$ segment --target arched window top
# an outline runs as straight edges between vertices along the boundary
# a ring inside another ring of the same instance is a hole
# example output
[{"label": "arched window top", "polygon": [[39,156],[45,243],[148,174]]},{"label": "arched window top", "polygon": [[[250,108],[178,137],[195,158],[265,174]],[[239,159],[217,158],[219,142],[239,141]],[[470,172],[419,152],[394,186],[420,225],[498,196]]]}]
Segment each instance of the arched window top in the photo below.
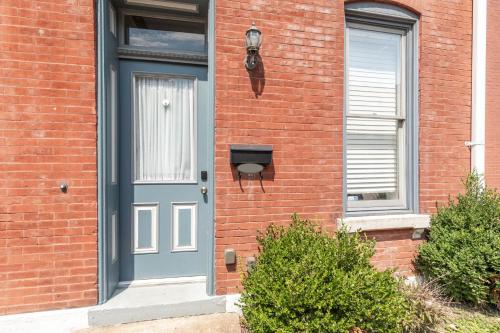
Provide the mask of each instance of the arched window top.
[{"label": "arched window top", "polygon": [[359,14],[366,16],[381,16],[388,17],[411,22],[414,22],[418,20],[418,15],[411,11],[401,7],[389,4],[376,2],[367,2],[359,2],[349,3],[345,4],[345,11],[352,15]]}]

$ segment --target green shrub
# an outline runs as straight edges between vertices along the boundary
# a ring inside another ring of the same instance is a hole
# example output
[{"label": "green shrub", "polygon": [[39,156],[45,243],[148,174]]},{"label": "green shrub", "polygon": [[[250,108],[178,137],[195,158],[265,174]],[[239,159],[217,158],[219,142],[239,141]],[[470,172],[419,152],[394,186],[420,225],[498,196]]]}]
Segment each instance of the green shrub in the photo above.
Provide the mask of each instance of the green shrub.
[{"label": "green shrub", "polygon": [[266,232],[258,237],[260,253],[253,269],[243,277],[244,290],[241,297],[242,309],[248,329],[251,333],[272,332],[348,332],[352,330],[367,332],[400,333],[403,328],[403,324],[408,318],[408,306],[405,296],[399,289],[399,281],[392,276],[390,271],[378,272],[370,265],[370,259],[374,253],[374,243],[361,238],[359,234],[349,234],[344,228],[332,236],[316,228],[310,222],[301,220],[294,214],[292,225],[287,228],[271,225]]},{"label": "green shrub", "polygon": [[454,300],[479,304],[491,301],[490,291],[494,289],[491,282],[494,275],[500,274],[500,195],[491,189],[482,187],[480,178],[475,172],[464,181],[465,193],[457,196],[455,200],[450,198],[448,206],[439,208],[436,214],[432,218],[428,242],[421,244],[416,262],[417,267],[425,277],[432,278],[442,285],[443,291]]}]

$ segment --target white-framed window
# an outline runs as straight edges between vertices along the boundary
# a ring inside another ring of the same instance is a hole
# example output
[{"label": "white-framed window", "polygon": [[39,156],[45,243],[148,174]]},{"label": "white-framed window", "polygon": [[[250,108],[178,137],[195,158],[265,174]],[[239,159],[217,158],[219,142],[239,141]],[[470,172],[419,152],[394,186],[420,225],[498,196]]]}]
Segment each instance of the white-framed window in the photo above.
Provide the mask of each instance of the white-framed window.
[{"label": "white-framed window", "polygon": [[[415,36],[416,22],[398,17],[390,18],[390,14],[395,14],[394,6],[383,5],[376,11],[373,3],[365,13],[361,4],[346,9],[345,56],[345,110],[344,131],[345,135],[344,158],[345,207],[348,214],[365,214],[369,212],[405,211],[412,212],[416,210],[416,174],[418,160],[415,156],[417,143],[416,136],[417,92],[416,83],[416,43]],[[392,9],[387,13],[383,12],[388,8]]]}]

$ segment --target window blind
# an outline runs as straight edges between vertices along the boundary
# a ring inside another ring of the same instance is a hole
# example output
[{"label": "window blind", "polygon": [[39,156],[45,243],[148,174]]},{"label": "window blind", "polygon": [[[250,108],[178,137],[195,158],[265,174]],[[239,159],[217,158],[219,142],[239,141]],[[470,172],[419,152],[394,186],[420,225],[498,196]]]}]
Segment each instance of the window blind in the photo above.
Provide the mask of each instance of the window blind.
[{"label": "window blind", "polygon": [[347,193],[351,200],[393,199],[397,196],[398,182],[398,125],[400,95],[399,91],[401,79],[401,35],[392,33],[350,28],[348,34],[348,53],[347,94],[346,145]]}]

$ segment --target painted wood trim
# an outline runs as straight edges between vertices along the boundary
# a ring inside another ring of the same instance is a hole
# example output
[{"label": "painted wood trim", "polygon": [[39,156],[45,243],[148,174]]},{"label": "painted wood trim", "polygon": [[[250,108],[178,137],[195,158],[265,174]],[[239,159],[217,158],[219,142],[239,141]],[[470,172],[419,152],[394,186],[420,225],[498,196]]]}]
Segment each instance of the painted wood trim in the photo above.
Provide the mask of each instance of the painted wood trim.
[{"label": "painted wood trim", "polygon": [[112,261],[113,263],[117,261],[118,259],[118,252],[119,254],[118,246],[119,242],[118,223],[118,213],[119,212],[115,211],[112,213],[111,220],[111,255]]},{"label": "painted wood trim", "polygon": [[110,145],[111,145],[111,184],[117,184],[118,176],[118,75],[116,67],[112,64],[110,67],[110,95],[111,101],[110,105],[111,121]]},{"label": "painted wood trim", "polygon": [[117,15],[116,11],[114,7],[109,0],[108,0],[109,22],[109,29],[112,34],[116,37],[117,35]]},{"label": "painted wood trim", "polygon": [[216,176],[214,151],[215,143],[215,122],[216,104],[215,100],[216,94],[216,60],[216,40],[215,36],[216,8],[216,0],[208,0],[208,7],[207,33],[208,53],[208,75],[209,93],[208,110],[209,114],[208,121],[207,145],[208,153],[208,169],[209,173],[212,177],[208,180],[208,194],[212,199],[212,203],[209,207],[208,218],[208,232],[204,237],[208,237],[207,248],[208,253],[207,282],[207,295],[215,295],[215,279],[216,274],[215,259],[215,222],[216,224],[215,211],[216,200],[215,193],[215,174]]},{"label": "painted wood trim", "polygon": [[375,2],[371,1],[367,2],[358,2],[348,3],[344,6],[346,14],[353,15],[359,14],[363,16],[384,16],[389,19],[395,19],[401,21],[414,22],[418,19],[418,15],[404,8],[397,6],[389,4]]},{"label": "painted wood trim", "polygon": [[[171,217],[172,225],[172,252],[178,252],[197,251],[197,242],[198,216],[198,204],[194,202],[192,203],[187,203],[173,202],[171,206],[172,218]],[[190,230],[191,244],[186,246],[179,246],[179,211],[183,209],[191,209],[191,222]]]},{"label": "painted wood trim", "polygon": [[118,285],[119,288],[139,287],[148,286],[166,285],[173,284],[181,284],[200,283],[204,283],[208,280],[206,276],[193,276],[189,277],[182,277],[168,278],[152,279],[148,279],[128,281],[120,281]]},{"label": "painted wood trim", "polygon": [[106,103],[105,96],[105,77],[106,69],[104,68],[105,58],[105,35],[107,30],[106,21],[106,11],[105,9],[108,4],[107,0],[98,0],[96,7],[97,13],[97,91],[97,162],[98,166],[97,183],[98,190],[97,197],[97,202],[98,220],[97,218],[98,240],[98,303],[101,304],[107,300],[107,285],[106,240],[106,230],[105,226],[106,216],[106,177],[105,172],[106,168],[105,127],[105,109]]},{"label": "painted wood trim", "polygon": [[149,7],[162,9],[175,11],[179,11],[196,14],[199,13],[199,5],[191,3],[184,3],[179,1],[159,0],[125,0],[125,4],[144,6]]},{"label": "painted wood trim", "polygon": [[[158,232],[159,228],[159,203],[134,203],[132,211],[132,254],[147,254],[158,253],[159,245],[159,236]],[[152,246],[148,248],[139,248],[139,211],[146,210],[151,211],[151,242]]]},{"label": "painted wood trim", "polygon": [[143,50],[132,47],[126,46],[120,46],[117,50],[119,57],[129,59],[144,60],[165,61],[186,64],[207,65],[208,60],[206,55],[185,53],[165,52],[147,50]]}]

